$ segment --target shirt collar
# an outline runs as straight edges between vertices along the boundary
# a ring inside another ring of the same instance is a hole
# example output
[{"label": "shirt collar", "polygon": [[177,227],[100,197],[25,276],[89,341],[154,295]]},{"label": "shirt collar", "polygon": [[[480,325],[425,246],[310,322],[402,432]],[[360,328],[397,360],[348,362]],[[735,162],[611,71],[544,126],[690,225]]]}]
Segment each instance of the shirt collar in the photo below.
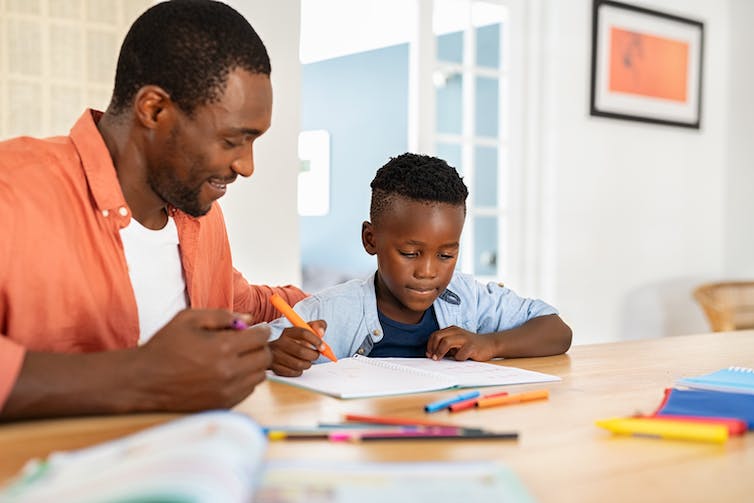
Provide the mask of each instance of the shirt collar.
[{"label": "shirt collar", "polygon": [[71,129],[70,137],[79,155],[85,175],[97,209],[103,213],[116,212],[119,216],[130,219],[130,210],[126,204],[110,153],[96,125],[104,113],[87,108]]}]

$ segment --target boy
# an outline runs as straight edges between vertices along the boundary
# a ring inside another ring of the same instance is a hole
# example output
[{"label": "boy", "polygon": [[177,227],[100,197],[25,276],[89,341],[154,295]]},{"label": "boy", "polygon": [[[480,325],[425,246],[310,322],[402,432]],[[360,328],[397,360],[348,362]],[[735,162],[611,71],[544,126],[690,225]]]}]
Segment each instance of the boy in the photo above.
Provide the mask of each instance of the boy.
[{"label": "boy", "polygon": [[[363,222],[362,243],[368,254],[377,256],[378,267],[375,274],[364,280],[354,280],[332,287],[298,303],[295,308],[304,319],[323,319],[329,323],[326,340],[338,358],[358,354],[381,358],[390,356],[468,359],[483,361],[498,357],[525,357],[554,355],[567,351],[571,342],[571,330],[559,317],[555,308],[539,300],[526,299],[495,283],[482,285],[469,275],[455,271],[466,210],[467,188],[455,169],[439,158],[407,153],[392,159],[379,169],[372,183],[371,222]],[[284,319],[271,322],[273,363],[270,368],[279,375],[298,376],[314,362],[327,361],[316,351],[320,341],[315,334],[303,329],[288,329],[281,337],[280,332],[291,324]]]}]

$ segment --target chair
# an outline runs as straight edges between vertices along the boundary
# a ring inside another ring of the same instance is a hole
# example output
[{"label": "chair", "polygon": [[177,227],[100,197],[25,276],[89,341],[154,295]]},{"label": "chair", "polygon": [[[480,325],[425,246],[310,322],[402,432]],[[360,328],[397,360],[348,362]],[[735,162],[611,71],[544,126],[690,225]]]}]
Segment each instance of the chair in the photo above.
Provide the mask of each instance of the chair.
[{"label": "chair", "polygon": [[754,329],[754,281],[729,281],[704,284],[696,288],[693,293],[694,298],[701,306],[713,331],[717,332],[747,329]]}]

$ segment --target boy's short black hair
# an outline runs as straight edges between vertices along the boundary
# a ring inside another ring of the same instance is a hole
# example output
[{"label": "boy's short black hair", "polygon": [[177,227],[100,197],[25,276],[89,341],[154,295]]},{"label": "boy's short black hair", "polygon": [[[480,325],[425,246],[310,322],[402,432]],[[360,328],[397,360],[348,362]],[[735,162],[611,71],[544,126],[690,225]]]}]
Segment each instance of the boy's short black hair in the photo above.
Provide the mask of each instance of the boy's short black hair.
[{"label": "boy's short black hair", "polygon": [[445,203],[465,207],[465,202],[468,195],[468,190],[456,169],[443,160],[436,157],[410,153],[405,153],[391,159],[379,169],[370,185],[372,189],[370,217],[373,224],[390,205],[396,196],[429,203]]},{"label": "boy's short black hair", "polygon": [[265,46],[255,31],[242,15],[226,4],[209,0],[172,0],[155,5],[147,10],[133,23],[122,44],[117,65],[114,88],[109,111],[116,115],[127,108],[140,88],[146,85],[155,85],[164,89],[184,113],[191,115],[197,106],[207,104],[219,99],[224,91],[229,73],[239,67],[253,74],[271,74],[270,61]]}]

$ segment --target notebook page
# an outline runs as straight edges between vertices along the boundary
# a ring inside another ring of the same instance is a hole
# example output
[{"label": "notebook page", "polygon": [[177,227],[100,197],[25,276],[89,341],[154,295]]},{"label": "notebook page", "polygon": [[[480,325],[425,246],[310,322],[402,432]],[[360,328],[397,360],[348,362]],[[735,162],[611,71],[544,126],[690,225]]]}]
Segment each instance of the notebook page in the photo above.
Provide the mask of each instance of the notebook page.
[{"label": "notebook page", "polygon": [[422,369],[396,365],[386,359],[367,358],[359,355],[349,358],[342,358],[337,361],[314,365],[298,377],[283,377],[275,375],[268,371],[268,379],[308,389],[340,398],[360,398],[414,393],[439,390],[453,387],[454,383],[451,378]]},{"label": "notebook page", "polygon": [[559,377],[553,375],[507,366],[468,360],[464,361],[458,361],[446,359],[436,361],[428,358],[383,358],[387,362],[420,370],[445,375],[455,386],[464,387],[490,386],[523,384],[560,381]]}]

